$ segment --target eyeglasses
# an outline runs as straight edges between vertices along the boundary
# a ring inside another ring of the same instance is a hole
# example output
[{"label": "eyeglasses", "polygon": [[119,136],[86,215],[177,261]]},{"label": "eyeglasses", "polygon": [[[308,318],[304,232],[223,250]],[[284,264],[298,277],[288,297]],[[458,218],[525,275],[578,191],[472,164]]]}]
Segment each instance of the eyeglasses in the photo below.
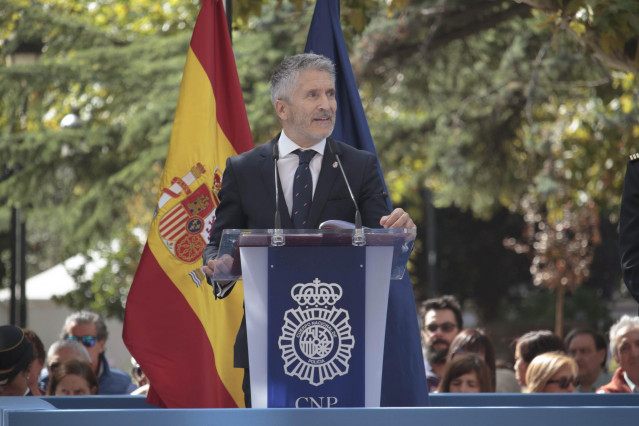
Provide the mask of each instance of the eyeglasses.
[{"label": "eyeglasses", "polygon": [[86,347],[92,347],[96,344],[97,340],[97,336],[88,335],[86,335],[81,337],[73,336],[68,336],[67,335],[66,340],[73,340],[77,341],[81,343]]},{"label": "eyeglasses", "polygon": [[548,384],[555,383],[562,389],[566,389],[571,385],[573,385],[573,387],[577,387],[580,383],[580,382],[579,378],[571,377],[570,378],[562,377],[562,378],[555,380],[548,380],[547,382]]},{"label": "eyeglasses", "polygon": [[447,322],[440,324],[432,323],[427,325],[426,328],[429,332],[433,333],[440,329],[443,331],[441,332],[447,333],[453,331],[456,327],[457,329],[457,325],[451,322]]}]

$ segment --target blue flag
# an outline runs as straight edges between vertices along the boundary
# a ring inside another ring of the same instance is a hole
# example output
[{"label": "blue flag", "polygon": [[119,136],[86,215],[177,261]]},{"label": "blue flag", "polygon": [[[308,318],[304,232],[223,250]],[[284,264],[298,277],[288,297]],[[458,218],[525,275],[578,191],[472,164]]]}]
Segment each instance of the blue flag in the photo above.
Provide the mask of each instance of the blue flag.
[{"label": "blue flag", "polygon": [[[406,273],[404,280],[391,282],[387,315],[386,336],[382,381],[381,406],[428,406],[428,392],[412,285]],[[341,27],[339,0],[317,0],[307,40],[305,51],[323,55],[334,61],[336,68],[336,84],[337,114],[332,137],[360,149],[368,151],[376,155],[376,151],[364,112],[352,69]]]}]

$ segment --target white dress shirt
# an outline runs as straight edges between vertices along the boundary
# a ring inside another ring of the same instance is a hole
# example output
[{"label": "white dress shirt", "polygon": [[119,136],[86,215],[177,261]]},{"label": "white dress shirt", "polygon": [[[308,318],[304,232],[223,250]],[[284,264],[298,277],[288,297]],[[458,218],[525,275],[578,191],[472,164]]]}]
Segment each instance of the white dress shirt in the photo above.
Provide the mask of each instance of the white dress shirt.
[{"label": "white dress shirt", "polygon": [[313,157],[309,165],[312,177],[313,195],[314,194],[321,167],[323,155],[326,144],[326,138],[309,148],[302,148],[285,135],[283,129],[278,142],[279,156],[278,163],[279,176],[285,201],[290,216],[292,212],[294,175],[299,164],[299,156],[292,152],[298,149],[303,150],[310,149],[318,152]]}]

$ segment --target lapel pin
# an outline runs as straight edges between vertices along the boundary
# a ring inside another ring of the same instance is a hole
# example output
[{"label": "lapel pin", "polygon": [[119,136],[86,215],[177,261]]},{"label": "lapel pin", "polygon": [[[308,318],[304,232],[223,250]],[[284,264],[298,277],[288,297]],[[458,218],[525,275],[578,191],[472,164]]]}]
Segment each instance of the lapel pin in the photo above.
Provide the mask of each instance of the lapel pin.
[{"label": "lapel pin", "polygon": [[338,163],[336,162],[335,161],[332,165],[333,168],[337,168],[338,167]]}]

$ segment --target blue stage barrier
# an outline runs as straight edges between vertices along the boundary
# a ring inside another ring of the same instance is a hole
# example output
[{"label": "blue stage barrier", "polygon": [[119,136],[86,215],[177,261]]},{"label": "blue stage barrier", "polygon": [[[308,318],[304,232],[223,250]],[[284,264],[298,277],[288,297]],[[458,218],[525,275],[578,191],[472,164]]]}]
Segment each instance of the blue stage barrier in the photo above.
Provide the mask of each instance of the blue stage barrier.
[{"label": "blue stage barrier", "polygon": [[96,396],[55,396],[41,397],[41,399],[49,403],[56,408],[61,409],[155,409],[158,408],[146,402],[146,395],[135,396],[127,395],[98,395]]},{"label": "blue stage barrier", "polygon": [[452,425],[471,424],[475,426],[537,426],[541,424],[545,426],[575,424],[599,426],[611,422],[626,424],[636,424],[639,417],[639,394],[433,394],[430,398],[432,408],[401,408],[261,409],[158,409],[147,404],[144,396],[31,397],[0,397],[0,426],[57,426],[80,425],[103,426],[137,426],[149,424],[161,426],[196,426],[229,423],[234,426],[259,425],[349,426],[363,424],[370,425]]},{"label": "blue stage barrier", "polygon": [[563,406],[568,407],[591,406],[639,406],[639,394],[621,394],[565,393],[558,394],[550,393],[525,394],[505,393],[477,393],[473,394],[465,393],[458,394],[448,393],[441,394],[429,394],[431,407],[526,407]]},{"label": "blue stage barrier", "polygon": [[138,410],[41,410],[27,411],[7,409],[4,413],[2,426],[61,426],[80,425],[103,426],[138,426],[143,425],[166,426],[194,426],[223,424],[236,426],[253,425],[273,426],[292,425],[314,426],[393,425],[426,425],[451,426],[470,424],[474,426],[534,426],[569,425],[574,424],[598,426],[608,424],[612,421],[616,424],[636,424],[639,417],[639,407],[445,407],[433,408],[361,408],[347,409],[343,408],[325,409],[252,409]]}]

